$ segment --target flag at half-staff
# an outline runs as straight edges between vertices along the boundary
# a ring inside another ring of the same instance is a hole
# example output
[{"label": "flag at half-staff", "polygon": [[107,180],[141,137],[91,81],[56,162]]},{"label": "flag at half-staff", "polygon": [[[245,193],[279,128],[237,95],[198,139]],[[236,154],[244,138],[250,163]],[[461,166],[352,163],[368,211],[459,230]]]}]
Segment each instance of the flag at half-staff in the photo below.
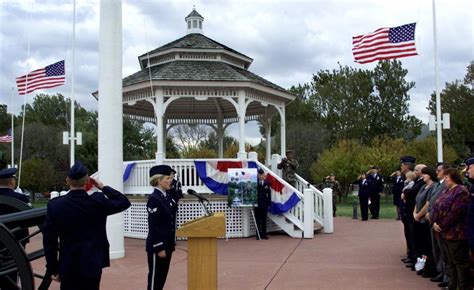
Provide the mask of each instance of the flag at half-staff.
[{"label": "flag at half-staff", "polygon": [[18,77],[16,80],[17,85],[19,94],[22,95],[30,93],[36,90],[41,89],[51,88],[65,84],[65,64],[64,59],[60,61],[55,63],[47,66],[43,68],[35,70],[31,72],[26,75]]},{"label": "flag at half-staff", "polygon": [[12,129],[9,129],[7,133],[7,135],[0,136],[0,143],[11,143],[13,139],[12,134]]},{"label": "flag at half-staff", "polygon": [[363,64],[375,61],[413,56],[417,55],[415,40],[415,33],[416,23],[409,24],[388,28],[381,28],[369,33],[353,37],[353,46],[352,50],[355,62]]}]

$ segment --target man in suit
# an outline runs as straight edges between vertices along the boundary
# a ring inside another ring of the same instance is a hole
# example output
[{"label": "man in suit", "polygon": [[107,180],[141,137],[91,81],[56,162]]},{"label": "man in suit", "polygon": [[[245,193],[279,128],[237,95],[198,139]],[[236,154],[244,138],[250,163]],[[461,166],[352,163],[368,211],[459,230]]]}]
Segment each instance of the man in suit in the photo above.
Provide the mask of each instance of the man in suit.
[{"label": "man in suit", "polygon": [[[25,203],[29,205],[29,200],[27,196],[16,192],[14,190],[16,187],[16,177],[15,175],[17,171],[16,168],[8,168],[0,171],[0,196],[5,196],[16,199]],[[17,276],[16,272],[0,278],[0,289],[10,290],[11,289],[17,289],[16,284]],[[16,212],[17,211],[13,208],[4,204],[0,204],[0,215]],[[22,239],[28,236],[28,229],[23,229],[15,233],[15,238],[18,240]],[[22,245],[25,246],[27,242],[26,240],[22,241]],[[0,257],[2,254],[0,252]]]},{"label": "man in suit", "polygon": [[370,208],[371,216],[374,220],[379,218],[380,204],[380,196],[383,191],[384,185],[384,179],[382,175],[378,172],[379,168],[377,166],[373,166],[371,171],[369,175],[366,177],[371,181],[369,182],[371,187],[370,192],[370,199],[371,203]]},{"label": "man in suit", "polygon": [[[258,169],[258,183],[257,187],[258,201],[258,205],[255,209],[255,214],[257,229],[261,239],[268,239],[266,229],[268,208],[269,208],[271,200],[271,189],[269,184],[266,180],[266,174],[262,169]],[[257,239],[259,238],[257,233]]]},{"label": "man in suit", "polygon": [[371,193],[371,189],[370,180],[368,179],[366,174],[361,174],[359,177],[357,182],[359,186],[358,194],[360,206],[361,214],[362,221],[367,221],[368,219],[368,207],[369,209],[368,201]]},{"label": "man in suit", "polygon": [[[130,206],[129,200],[120,192],[104,184],[100,181],[89,177],[87,169],[79,160],[69,170],[66,181],[70,189],[68,194],[49,201],[47,208],[47,213],[43,228],[43,240],[46,262],[47,272],[51,274],[51,279],[61,283],[61,290],[90,290],[99,289],[102,272],[102,268],[110,266],[109,253],[109,245],[106,233],[106,226],[107,216],[122,212]],[[89,195],[84,188],[89,180],[101,191]]]}]

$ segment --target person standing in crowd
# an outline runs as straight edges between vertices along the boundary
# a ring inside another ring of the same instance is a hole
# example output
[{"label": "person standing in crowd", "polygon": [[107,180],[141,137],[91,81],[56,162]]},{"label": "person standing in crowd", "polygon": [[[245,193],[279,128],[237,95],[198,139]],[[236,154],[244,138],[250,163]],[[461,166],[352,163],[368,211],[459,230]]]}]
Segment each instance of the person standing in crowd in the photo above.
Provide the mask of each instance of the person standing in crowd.
[{"label": "person standing in crowd", "polygon": [[171,188],[172,180],[171,176],[173,169],[167,165],[158,165],[150,168],[150,185],[154,187],[154,190],[150,196],[147,203],[148,219],[148,235],[146,241],[146,247],[148,266],[148,280],[147,290],[153,290],[163,289],[168,274],[171,258],[175,248],[175,219],[176,209],[171,195],[167,193]]},{"label": "person standing in crowd", "polygon": [[258,181],[257,190],[258,198],[257,196],[258,205],[255,209],[255,215],[257,226],[258,235],[257,233],[257,239],[259,239],[259,234],[261,239],[268,239],[266,227],[267,223],[267,217],[268,209],[270,205],[271,201],[271,190],[270,185],[267,181],[265,172],[261,169],[258,169]]},{"label": "person standing in crowd", "polygon": [[[107,216],[122,212],[132,205],[125,195],[95,179],[89,178],[87,169],[79,160],[69,170],[66,180],[70,190],[68,194],[49,201],[47,208],[47,213],[43,227],[43,243],[46,261],[47,273],[51,274],[51,279],[61,283],[61,290],[73,289],[90,290],[99,289],[102,272],[102,268],[110,266],[109,253],[109,245],[106,232],[106,224]],[[89,195],[84,188],[89,180],[101,191]]]},{"label": "person standing in crowd", "polygon": [[396,220],[400,220],[400,206],[402,190],[404,186],[404,181],[400,170],[397,170],[391,174],[392,182],[392,187],[393,203],[395,207],[397,216]]},{"label": "person standing in crowd", "polygon": [[[441,239],[438,233],[431,228],[432,248],[433,252],[433,256],[436,266],[437,270],[439,274],[436,277],[429,279],[433,282],[439,282],[438,287],[446,287],[448,284],[448,277],[446,268],[448,263],[447,259],[447,255],[444,250]],[[429,198],[429,203],[428,210],[425,217],[429,220],[432,226],[432,222],[430,218],[430,215],[432,207],[440,195],[440,193],[444,192],[446,189],[444,182],[445,175],[445,171],[451,167],[447,163],[443,163],[438,165],[436,171],[438,180],[439,180],[438,184],[433,190]]]},{"label": "person standing in crowd", "polygon": [[474,257],[474,157],[472,157],[465,160],[466,168],[469,180],[468,180],[470,184],[469,188],[470,198],[468,214],[468,218],[469,242],[471,253]]},{"label": "person standing in crowd", "polygon": [[469,259],[469,248],[467,238],[467,212],[470,196],[464,185],[460,174],[454,167],[446,170],[445,184],[448,189],[440,195],[433,206],[430,215],[433,225],[433,229],[440,234],[442,239],[444,248],[447,253],[449,265],[449,289],[471,289],[470,286],[469,268],[470,264]]},{"label": "person standing in crowd", "polygon": [[296,186],[296,171],[299,166],[298,162],[295,158],[293,150],[289,150],[285,152],[287,156],[281,160],[281,161],[277,166],[277,168],[283,171],[282,174],[283,179],[287,182],[293,186]]},{"label": "person standing in crowd", "polygon": [[435,188],[438,186],[436,170],[432,167],[426,166],[421,171],[423,180],[425,184],[422,187],[416,197],[416,204],[413,212],[414,222],[415,245],[416,249],[415,252],[418,253],[419,257],[426,257],[424,267],[422,270],[423,277],[428,278],[434,278],[437,274],[437,270],[432,251],[431,232],[431,227],[429,222],[426,218],[426,214],[429,206],[429,198]]},{"label": "person standing in crowd", "polygon": [[[413,212],[415,208],[416,202],[416,197],[422,187],[426,183],[424,183],[421,170],[427,166],[423,164],[417,164],[415,167],[414,172],[416,176],[415,182],[412,188],[403,192],[406,207],[408,231],[407,230],[409,244],[409,248],[413,254],[414,259],[421,254],[416,252],[415,244],[416,244],[415,237],[415,222]],[[415,271],[415,265],[416,260],[414,260],[405,266]]]},{"label": "person standing in crowd", "polygon": [[384,184],[384,180],[383,176],[379,173],[379,168],[375,165],[369,172],[368,176],[367,177],[370,181],[371,188],[370,193],[370,199],[371,203],[369,208],[371,213],[371,218],[374,219],[379,219],[380,203],[380,199],[382,191],[383,193]]},{"label": "person standing in crowd", "polygon": [[368,219],[368,202],[370,195],[371,189],[370,182],[365,173],[364,173],[359,176],[357,183],[358,183],[358,194],[360,206],[361,213],[361,217],[362,221],[367,221]]},{"label": "person standing in crowd", "polygon": [[[29,200],[27,196],[14,191],[16,187],[16,176],[17,168],[8,168],[0,171],[0,196],[5,196],[13,198],[25,203],[29,205]],[[15,272],[0,278],[0,289],[10,290],[11,289],[17,289],[16,285],[13,285],[9,280],[13,281],[17,281],[17,273]],[[3,215],[15,212],[15,209],[11,207],[4,204],[0,204],[0,216]],[[16,240],[20,240],[28,236],[28,229],[22,229],[14,234]],[[22,242],[24,247],[27,242],[26,240]],[[0,259],[4,255],[0,252]]]},{"label": "person standing in crowd", "polygon": [[[404,189],[402,189],[402,192],[400,206],[400,214],[401,220],[403,224],[404,230],[404,235],[406,240],[407,248],[407,257],[401,259],[404,263],[413,264],[417,261],[416,260],[413,251],[412,245],[412,241],[408,229],[409,229],[408,224],[408,215],[412,213],[407,212],[406,202],[404,196]],[[415,166],[416,158],[409,155],[400,157],[400,169],[402,178],[406,187],[407,183],[407,173],[410,172],[413,174],[415,173],[413,171]],[[414,185],[414,179],[413,182]]]}]

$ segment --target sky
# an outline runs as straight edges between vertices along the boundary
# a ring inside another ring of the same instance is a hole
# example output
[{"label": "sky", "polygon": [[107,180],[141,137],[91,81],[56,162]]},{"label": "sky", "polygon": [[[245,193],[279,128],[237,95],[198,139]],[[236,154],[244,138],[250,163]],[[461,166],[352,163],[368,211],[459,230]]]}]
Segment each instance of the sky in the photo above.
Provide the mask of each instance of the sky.
[{"label": "sky", "polygon": [[[416,82],[416,86],[410,92],[410,113],[427,123],[429,114],[427,108],[430,94],[435,90],[435,81],[432,0],[394,1],[366,0],[336,0],[332,1],[306,0],[295,1],[265,0],[241,1],[233,0],[187,1],[182,0],[166,1],[124,0],[122,5],[123,15],[123,77],[139,71],[138,56],[186,35],[186,24],[184,19],[194,8],[204,17],[203,29],[205,35],[252,58],[253,62],[249,70],[284,88],[310,82],[313,75],[320,71],[337,69],[340,64],[362,69],[373,69],[377,63],[360,65],[353,61],[351,46],[353,36],[370,32],[381,27],[393,27],[417,21],[415,40],[419,56],[400,59],[404,68],[408,70],[407,80]],[[67,97],[71,96],[71,75],[72,51],[73,1],[61,0],[23,1],[0,0],[0,103],[9,104],[9,111],[18,114],[24,99],[16,94],[15,78],[65,58],[67,75],[66,85],[43,91],[50,94],[61,93]],[[439,74],[439,88],[443,88],[445,83],[464,78],[468,64],[474,59],[474,0],[437,0],[436,10]],[[76,2],[75,73],[75,100],[88,110],[97,110],[98,105],[91,93],[98,89],[98,45],[100,4],[99,0]],[[257,125],[251,122],[246,127],[247,142],[254,143],[260,140]],[[236,136],[237,126],[230,126],[229,133]],[[30,103],[35,95],[29,94],[26,101]]]}]

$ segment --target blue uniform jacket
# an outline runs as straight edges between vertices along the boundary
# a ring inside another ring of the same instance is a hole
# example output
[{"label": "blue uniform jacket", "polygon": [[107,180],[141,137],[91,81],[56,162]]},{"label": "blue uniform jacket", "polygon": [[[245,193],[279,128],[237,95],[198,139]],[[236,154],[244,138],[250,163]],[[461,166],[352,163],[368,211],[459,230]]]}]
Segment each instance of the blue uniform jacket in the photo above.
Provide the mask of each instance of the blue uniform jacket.
[{"label": "blue uniform jacket", "polygon": [[359,180],[358,183],[359,185],[358,196],[363,197],[369,197],[371,192],[371,182],[368,178],[364,180]]},{"label": "blue uniform jacket", "polygon": [[157,253],[163,250],[170,252],[174,251],[175,247],[175,219],[176,209],[174,201],[170,195],[165,196],[161,191],[156,188],[150,196],[147,203],[148,221],[148,235],[146,241],[146,251],[150,253]]},{"label": "blue uniform jacket", "polygon": [[[468,240],[471,251],[474,251],[474,183],[470,186],[469,190],[470,194],[470,201],[468,207]],[[470,181],[474,182],[474,180],[471,179]]]},{"label": "blue uniform jacket", "polygon": [[261,184],[261,180],[258,180],[257,192],[258,196],[258,207],[262,209],[266,209],[270,206],[271,198],[271,190],[270,185],[267,180],[263,180],[263,185]]},{"label": "blue uniform jacket", "polygon": [[[110,266],[109,253],[109,244],[106,233],[106,224],[107,216],[121,212],[130,207],[130,201],[118,191],[105,185],[101,192],[96,192],[89,196],[85,190],[71,190],[67,195],[53,199],[48,204],[46,217],[43,228],[43,242],[47,267],[52,276],[57,273],[61,276],[75,275],[75,277],[86,277],[97,278],[102,272],[102,268]],[[59,243],[59,261],[57,256]]]},{"label": "blue uniform jacket", "polygon": [[399,177],[401,178],[397,178],[397,176],[393,176],[392,179],[393,186],[392,190],[392,194],[395,195],[401,195],[404,185],[404,180],[402,176]]},{"label": "blue uniform jacket", "polygon": [[[28,197],[22,194],[15,192],[13,189],[9,188],[0,188],[0,195],[11,197],[21,201],[25,203],[29,204],[29,200]],[[1,215],[12,213],[17,211],[13,208],[9,206],[2,204],[0,204],[0,215]],[[29,235],[28,229],[23,229],[14,233],[14,235],[17,240],[21,239]],[[23,241],[28,243],[28,240]]]},{"label": "blue uniform jacket", "polygon": [[382,175],[377,173],[378,174],[373,175],[373,174],[368,175],[367,178],[368,179],[370,180],[371,189],[371,193],[373,194],[377,194],[383,192],[384,185],[384,179]]}]

